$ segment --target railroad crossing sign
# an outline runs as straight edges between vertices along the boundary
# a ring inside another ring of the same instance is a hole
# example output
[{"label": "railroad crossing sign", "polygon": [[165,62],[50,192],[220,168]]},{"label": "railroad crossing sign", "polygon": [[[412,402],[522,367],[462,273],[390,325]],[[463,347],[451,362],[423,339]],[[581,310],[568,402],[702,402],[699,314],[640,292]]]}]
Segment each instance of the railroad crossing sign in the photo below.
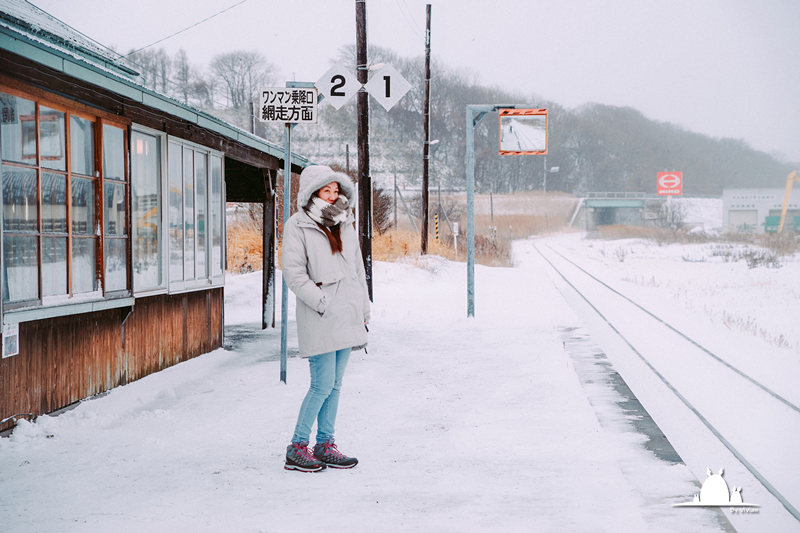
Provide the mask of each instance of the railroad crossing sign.
[{"label": "railroad crossing sign", "polygon": [[260,121],[278,123],[317,123],[317,88],[264,87],[259,90],[260,97],[259,108],[257,115]]},{"label": "railroad crossing sign", "polygon": [[682,172],[659,172],[657,175],[657,195],[679,196],[682,195]]},{"label": "railroad crossing sign", "polygon": [[[372,78],[362,87],[374,98],[388,111],[411,89],[411,85],[392,65],[385,65],[372,74]],[[362,88],[355,75],[347,70],[342,64],[336,64],[317,81],[315,85],[321,94],[338,110]]]}]

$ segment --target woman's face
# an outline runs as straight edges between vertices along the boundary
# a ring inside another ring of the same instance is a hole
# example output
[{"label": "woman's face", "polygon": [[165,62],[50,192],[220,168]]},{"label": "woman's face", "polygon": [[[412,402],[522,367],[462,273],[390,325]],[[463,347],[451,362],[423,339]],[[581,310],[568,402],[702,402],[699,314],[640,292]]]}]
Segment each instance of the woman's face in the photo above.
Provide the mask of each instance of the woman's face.
[{"label": "woman's face", "polygon": [[338,198],[339,194],[339,187],[337,182],[332,182],[318,190],[317,194],[319,198],[331,204],[334,204]]}]

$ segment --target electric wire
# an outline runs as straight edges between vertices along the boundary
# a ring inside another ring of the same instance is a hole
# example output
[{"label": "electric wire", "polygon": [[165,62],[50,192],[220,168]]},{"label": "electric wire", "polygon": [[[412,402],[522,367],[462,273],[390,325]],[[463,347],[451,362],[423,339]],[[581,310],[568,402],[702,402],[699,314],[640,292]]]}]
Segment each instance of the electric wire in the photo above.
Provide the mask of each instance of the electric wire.
[{"label": "electric wire", "polygon": [[126,57],[141,51],[171,38],[197,26],[221,14],[242,4],[248,0],[241,0],[241,1],[198,22],[190,26],[152,43],[129,53],[121,57]]},{"label": "electric wire", "polygon": [[[591,308],[627,345],[639,358],[667,387],[707,428],[734,456],[784,507],[794,518],[800,521],[800,512],[786,500],[780,492],[768,482],[764,476],[748,461],[744,457],[674,386],[666,379],[594,305],[582,292],[578,290],[554,264],[540,250],[534,243],[534,248],[555,271]],[[554,253],[560,254],[548,246]],[[588,275],[592,276],[580,269]],[[564,258],[571,263],[568,259]]]}]

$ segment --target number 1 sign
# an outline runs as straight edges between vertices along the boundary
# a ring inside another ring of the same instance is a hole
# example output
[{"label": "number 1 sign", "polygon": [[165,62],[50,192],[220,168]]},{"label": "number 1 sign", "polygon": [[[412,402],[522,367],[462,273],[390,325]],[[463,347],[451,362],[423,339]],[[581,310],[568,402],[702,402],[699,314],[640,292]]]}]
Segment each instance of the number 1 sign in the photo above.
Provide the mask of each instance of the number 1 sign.
[{"label": "number 1 sign", "polygon": [[371,78],[364,86],[370,95],[388,111],[411,89],[411,84],[406,80],[402,76],[393,66],[387,64],[374,72]]}]

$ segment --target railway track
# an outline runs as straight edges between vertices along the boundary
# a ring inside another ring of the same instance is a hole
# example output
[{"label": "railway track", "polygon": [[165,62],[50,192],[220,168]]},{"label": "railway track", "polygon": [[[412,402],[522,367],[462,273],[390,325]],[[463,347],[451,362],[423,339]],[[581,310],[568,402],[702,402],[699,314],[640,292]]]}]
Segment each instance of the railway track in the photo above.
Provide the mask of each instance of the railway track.
[{"label": "railway track", "polygon": [[757,379],[730,362],[723,353],[715,353],[658,315],[598,278],[551,246],[540,241],[533,246],[548,265],[636,356],[639,360],[685,407],[711,433],[796,520],[800,523],[800,459],[796,437],[800,437],[800,403],[761,378]]}]

